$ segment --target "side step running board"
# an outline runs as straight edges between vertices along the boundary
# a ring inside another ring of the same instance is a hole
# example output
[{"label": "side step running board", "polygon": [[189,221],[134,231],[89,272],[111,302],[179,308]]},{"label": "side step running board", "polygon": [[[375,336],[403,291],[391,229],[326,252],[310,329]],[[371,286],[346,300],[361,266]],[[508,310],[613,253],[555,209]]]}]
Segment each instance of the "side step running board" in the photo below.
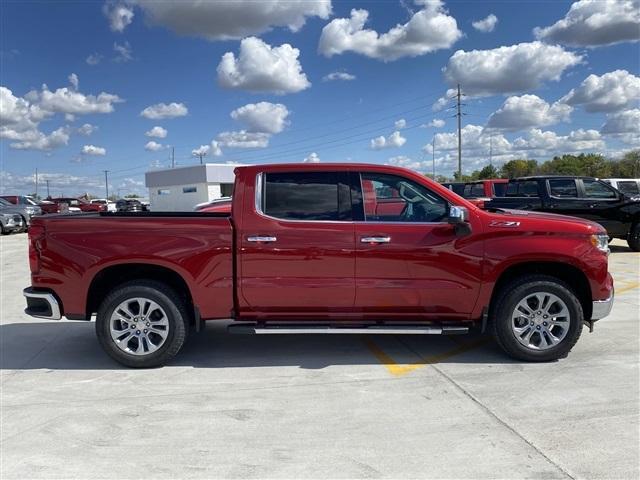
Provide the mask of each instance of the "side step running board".
[{"label": "side step running board", "polygon": [[464,334],[468,333],[468,327],[450,326],[404,326],[400,325],[388,326],[364,326],[354,327],[299,325],[282,325],[260,326],[253,324],[232,324],[228,326],[229,333],[258,334],[392,334],[396,335],[403,334],[431,335],[450,334]]}]

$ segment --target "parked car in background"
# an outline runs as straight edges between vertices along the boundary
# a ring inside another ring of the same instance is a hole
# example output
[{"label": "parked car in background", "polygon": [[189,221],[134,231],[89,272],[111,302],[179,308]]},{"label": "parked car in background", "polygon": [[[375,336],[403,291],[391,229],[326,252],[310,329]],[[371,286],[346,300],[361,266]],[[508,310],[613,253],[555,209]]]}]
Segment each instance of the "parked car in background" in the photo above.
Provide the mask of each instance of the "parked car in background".
[{"label": "parked car in background", "polygon": [[90,202],[92,204],[102,205],[106,206],[106,211],[113,212],[117,211],[116,206],[116,202],[111,201],[106,199],[91,199]]},{"label": "parked car in background", "polygon": [[23,291],[27,302],[26,313],[40,318],[90,320],[96,313],[96,334],[103,349],[115,360],[130,367],[150,367],[164,364],[180,351],[190,329],[201,330],[203,320],[225,322],[233,331],[256,334],[462,334],[474,329],[491,331],[506,354],[524,361],[549,361],[565,357],[578,340],[585,323],[589,326],[608,315],[613,303],[613,280],[608,271],[608,238],[603,226],[586,220],[534,212],[485,211],[415,171],[383,165],[312,163],[244,166],[236,168],[232,213],[146,212],[138,214],[66,215],[37,218],[28,236],[31,285]]},{"label": "parked car in background", "polygon": [[40,205],[44,213],[63,213],[67,211],[71,213],[88,212],[97,212],[106,211],[106,205],[97,204],[93,204],[85,200],[71,197],[60,197],[56,198],[48,198],[40,203]]},{"label": "parked car in background", "polygon": [[[25,229],[30,225],[32,218],[42,213],[41,209],[38,205],[34,205],[29,203],[19,203],[15,204],[2,197],[0,200],[0,213],[10,213],[19,214],[22,218],[22,228]],[[11,198],[15,198],[10,196],[9,196]]]},{"label": "parked car in background", "polygon": [[221,198],[199,204],[194,207],[194,211],[202,212],[205,213],[209,212],[210,213],[230,213],[232,205],[232,197],[223,197]]},{"label": "parked car in background", "polygon": [[508,179],[485,179],[465,183],[462,196],[481,208],[484,206],[485,202],[496,196],[499,197],[504,196],[508,182]]},{"label": "parked car in background", "polygon": [[609,179],[602,179],[602,181],[610,185],[618,190],[622,193],[629,197],[640,197],[640,179],[632,179],[613,178]]},{"label": "parked car in background", "polygon": [[0,213],[0,233],[4,235],[24,230],[25,226],[21,215],[16,213]]},{"label": "parked car in background", "polygon": [[557,176],[532,176],[510,180],[504,197],[497,197],[485,203],[485,208],[529,210],[561,214],[584,218],[598,223],[604,227],[611,238],[625,239],[632,250],[640,252],[640,202],[634,201],[606,183],[591,177]]},{"label": "parked car in background", "polygon": [[116,212],[139,212],[146,211],[142,203],[136,199],[119,199],[116,203]]}]

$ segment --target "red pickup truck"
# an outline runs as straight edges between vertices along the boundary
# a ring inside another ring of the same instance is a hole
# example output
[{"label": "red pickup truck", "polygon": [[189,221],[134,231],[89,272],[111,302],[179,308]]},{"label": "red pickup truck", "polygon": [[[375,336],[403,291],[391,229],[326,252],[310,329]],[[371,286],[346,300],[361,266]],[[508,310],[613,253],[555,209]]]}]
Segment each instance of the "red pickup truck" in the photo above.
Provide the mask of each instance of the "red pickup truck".
[{"label": "red pickup truck", "polygon": [[613,282],[608,270],[608,237],[602,226],[586,220],[543,213],[498,210],[486,212],[414,171],[388,166],[356,164],[285,164],[237,167],[231,213],[166,213],[160,212],[57,215],[35,218],[28,235],[32,286],[24,290],[28,314],[42,318],[90,319],[96,313],[96,332],[101,345],[113,359],[132,368],[163,365],[181,349],[189,329],[198,331],[205,321],[230,320],[229,329],[260,334],[317,333],[416,334],[460,334],[474,328],[491,331],[502,348],[513,357],[527,361],[546,361],[565,357],[577,341],[583,326],[607,316],[613,304]]}]

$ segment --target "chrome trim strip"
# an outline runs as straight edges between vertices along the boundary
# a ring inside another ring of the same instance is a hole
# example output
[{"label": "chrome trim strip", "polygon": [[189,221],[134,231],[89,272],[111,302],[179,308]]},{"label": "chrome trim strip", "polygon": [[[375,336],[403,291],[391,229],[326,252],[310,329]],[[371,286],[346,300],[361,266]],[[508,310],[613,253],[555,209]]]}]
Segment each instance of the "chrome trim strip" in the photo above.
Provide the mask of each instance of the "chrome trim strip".
[{"label": "chrome trim strip", "polygon": [[613,306],[614,300],[614,292],[612,291],[611,295],[608,299],[604,300],[598,300],[592,302],[592,311],[591,320],[599,320],[609,315]]},{"label": "chrome trim strip", "polygon": [[41,318],[55,320],[59,320],[62,318],[58,302],[53,294],[45,292],[37,292],[26,288],[23,292],[24,297],[29,298],[36,298],[45,300],[49,304],[51,311],[51,316],[39,315],[35,315],[31,314],[29,315],[37,318]]},{"label": "chrome trim strip", "polygon": [[382,222],[343,220],[305,220],[285,219],[269,216],[262,211],[262,198],[264,186],[264,182],[263,178],[264,172],[261,172],[256,175],[255,194],[255,209],[257,214],[262,217],[273,221],[289,223],[311,223],[334,224],[343,224],[347,223],[356,224],[364,224],[373,226],[376,225],[388,224],[397,225],[448,225],[448,221],[436,222],[404,222],[392,221]]},{"label": "chrome trim strip", "polygon": [[271,326],[273,327],[254,327],[255,334],[424,334],[434,334],[438,335],[447,331],[440,327],[391,327],[387,328],[383,327],[356,327],[354,328],[346,327],[281,327]]}]

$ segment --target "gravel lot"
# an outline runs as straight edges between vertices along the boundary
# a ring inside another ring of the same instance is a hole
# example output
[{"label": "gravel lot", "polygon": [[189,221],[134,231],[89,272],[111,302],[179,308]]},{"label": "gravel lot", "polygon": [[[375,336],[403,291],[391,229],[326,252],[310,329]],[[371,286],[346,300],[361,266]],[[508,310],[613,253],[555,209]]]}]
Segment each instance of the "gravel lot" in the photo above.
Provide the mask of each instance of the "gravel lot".
[{"label": "gravel lot", "polygon": [[92,323],[38,320],[25,316],[21,289],[29,284],[26,234],[0,237],[0,311],[1,389],[0,478],[348,478],[639,478],[639,390],[640,254],[631,252],[622,241],[614,241],[609,264],[616,280],[616,302],[611,316],[599,322],[592,335],[586,330],[568,359],[548,364],[515,363],[504,356],[492,342],[482,337],[250,336],[228,335],[222,326],[209,326],[201,335],[192,337],[177,359],[165,368],[144,371],[128,370],[113,363],[98,347]]}]

